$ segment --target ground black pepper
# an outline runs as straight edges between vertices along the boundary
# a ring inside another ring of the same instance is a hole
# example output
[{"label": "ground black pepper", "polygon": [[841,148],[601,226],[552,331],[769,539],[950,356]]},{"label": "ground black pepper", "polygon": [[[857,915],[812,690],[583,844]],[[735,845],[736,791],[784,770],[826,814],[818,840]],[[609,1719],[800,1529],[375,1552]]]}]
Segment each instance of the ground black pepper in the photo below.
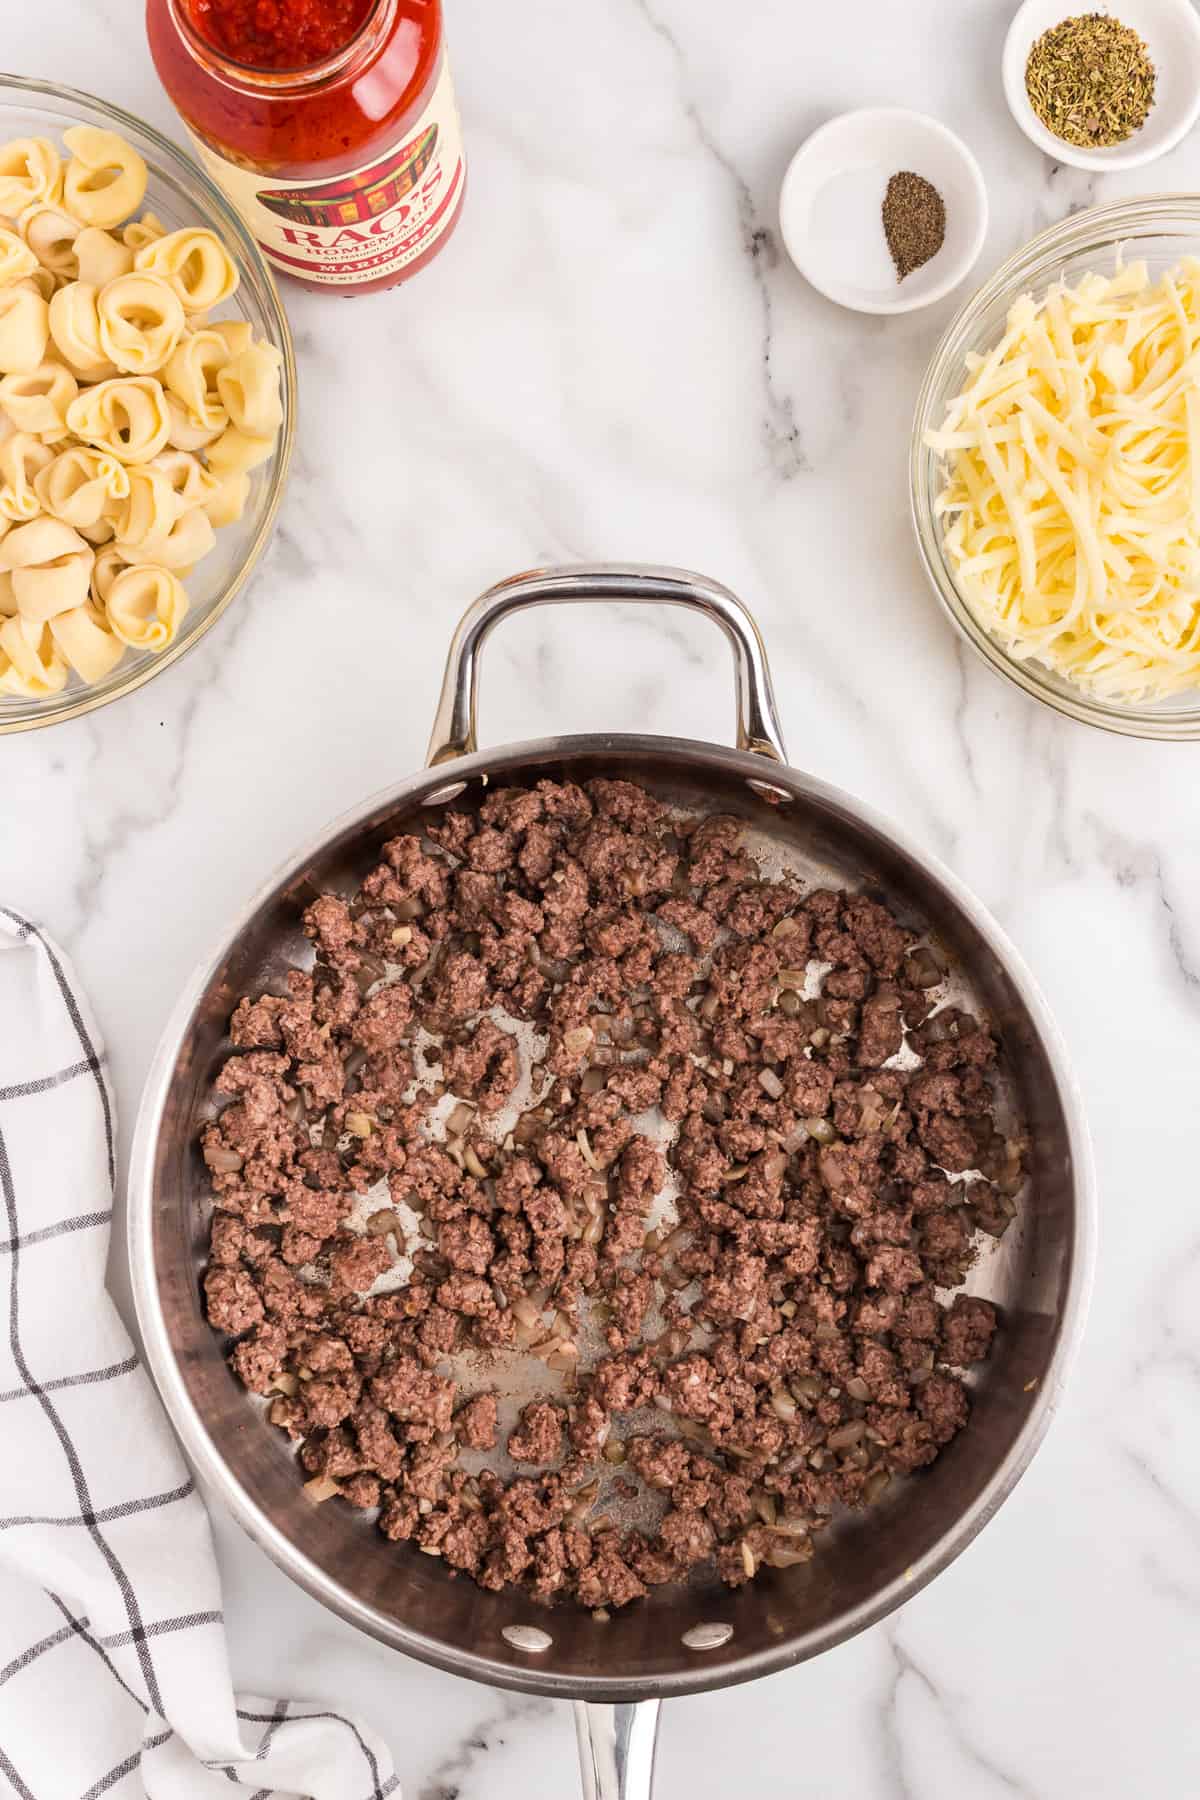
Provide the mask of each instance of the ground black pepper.
[{"label": "ground black pepper", "polygon": [[890,176],[882,207],[882,218],[885,237],[900,281],[930,260],[942,248],[945,232],[945,207],[941,195],[926,179],[910,171],[901,171]]}]

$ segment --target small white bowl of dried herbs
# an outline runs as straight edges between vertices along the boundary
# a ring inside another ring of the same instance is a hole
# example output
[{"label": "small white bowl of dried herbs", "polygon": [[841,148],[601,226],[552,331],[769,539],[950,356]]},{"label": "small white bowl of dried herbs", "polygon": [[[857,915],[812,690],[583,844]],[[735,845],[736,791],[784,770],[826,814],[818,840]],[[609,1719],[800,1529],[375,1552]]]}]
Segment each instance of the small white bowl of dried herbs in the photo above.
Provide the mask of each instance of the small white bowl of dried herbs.
[{"label": "small white bowl of dried herbs", "polygon": [[1151,162],[1177,145],[1200,119],[1200,19],[1191,0],[1116,0],[1113,6],[1064,5],[1062,0],[1023,0],[1009,27],[1002,60],[1003,85],[1010,112],[1027,137],[1056,162],[1099,171],[1131,168]]}]

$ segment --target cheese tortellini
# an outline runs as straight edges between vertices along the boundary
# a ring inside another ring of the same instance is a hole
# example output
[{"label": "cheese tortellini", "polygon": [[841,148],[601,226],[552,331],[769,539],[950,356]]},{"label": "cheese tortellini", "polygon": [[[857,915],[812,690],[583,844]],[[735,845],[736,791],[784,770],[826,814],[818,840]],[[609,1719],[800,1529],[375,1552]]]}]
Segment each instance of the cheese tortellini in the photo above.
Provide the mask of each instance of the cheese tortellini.
[{"label": "cheese tortellini", "polygon": [[86,227],[79,231],[73,245],[79,279],[98,289],[133,271],[134,257],[133,251],[106,231],[98,227]]},{"label": "cheese tortellini", "polygon": [[272,345],[258,344],[243,349],[217,376],[217,388],[234,426],[246,436],[273,440],[282,423],[279,374],[282,357]]},{"label": "cheese tortellini", "polygon": [[[114,530],[109,514],[115,503],[126,501],[130,493],[132,473],[123,463],[109,454],[81,445],[75,445],[58,455],[34,477],[34,491],[46,513],[80,531],[106,522],[110,534]],[[0,403],[3,387],[0,383]]]},{"label": "cheese tortellini", "polygon": [[189,334],[171,356],[163,371],[164,384],[200,426],[218,431],[228,423],[229,414],[218,381],[230,360],[230,351],[224,336],[215,329],[203,328]]},{"label": "cheese tortellini", "polygon": [[[52,618],[85,603],[89,597],[94,553],[84,540],[56,521],[48,521],[73,540],[73,546],[64,545],[55,556],[11,569],[13,594],[19,616],[34,622],[48,623]],[[27,532],[43,521],[35,521],[34,525],[21,528]]]},{"label": "cheese tortellini", "polygon": [[236,267],[217,235],[207,228],[189,228],[162,235],[136,251],[135,265],[139,270],[165,279],[172,287],[188,313],[205,313],[230,298],[237,288],[239,277]]},{"label": "cheese tortellini", "polygon": [[158,654],[173,641],[190,606],[183,580],[212,549],[219,529],[236,524],[252,501],[256,469],[272,457],[283,421],[280,353],[256,340],[247,319],[210,317],[238,290],[238,268],[219,236],[205,226],[168,223],[149,210],[134,216],[146,196],[147,167],[135,148],[113,132],[81,124],[66,131],[64,153],[48,139],[28,138],[0,145],[0,719],[6,697],[49,698],[71,682],[106,680],[129,653]]},{"label": "cheese tortellini", "polygon": [[21,280],[12,285],[0,288],[0,374],[23,373],[34,369],[43,361],[49,336],[49,312],[47,302],[31,280]]},{"label": "cheese tortellini", "polygon": [[160,383],[151,376],[125,376],[108,379],[80,392],[67,411],[67,423],[75,436],[129,464],[147,462],[167,444],[169,422],[164,391]]},{"label": "cheese tortellini", "polygon": [[44,361],[30,372],[9,374],[0,379],[0,407],[17,431],[38,435],[49,445],[67,436],[66,412],[78,394],[78,382],[62,363]]},{"label": "cheese tortellini", "polygon": [[165,234],[166,229],[161,220],[151,211],[147,211],[138,219],[131,220],[122,228],[121,235],[123,243],[136,253]]},{"label": "cheese tortellini", "polygon": [[204,509],[212,525],[217,529],[236,522],[242,517],[250,491],[250,475],[243,470],[228,476],[218,484],[217,491],[209,501],[204,504]]},{"label": "cheese tortellini", "polygon": [[134,648],[160,650],[170,642],[187,610],[187,597],[180,581],[167,569],[149,564],[123,568],[108,587],[106,610],[111,629],[122,642]]},{"label": "cheese tortellini", "polygon": [[65,172],[63,194],[67,210],[85,224],[108,229],[124,220],[141,204],[147,185],[147,167],[138,152],[116,133],[83,124],[64,131],[64,142],[72,154]]},{"label": "cheese tortellini", "polygon": [[168,392],[166,397],[169,421],[168,443],[174,449],[194,453],[208,448],[222,433],[224,424],[208,425],[196,417],[177,395]]},{"label": "cheese tortellini", "polygon": [[127,563],[143,560],[137,553],[146,547],[167,538],[180,516],[181,505],[167,472],[147,466],[127,469],[126,493],[122,499],[108,508],[108,516],[112,523],[118,550]]},{"label": "cheese tortellini", "polygon": [[0,445],[0,516],[9,521],[26,521],[35,518],[42,508],[36,489],[36,477],[56,459],[54,451],[33,434],[18,431],[7,437]]},{"label": "cheese tortellini", "polygon": [[39,201],[26,208],[17,218],[17,227],[29,255],[31,269],[39,266],[56,280],[71,281],[79,278],[79,265],[75,245],[80,233],[79,222],[60,206],[44,201]]},{"label": "cheese tortellini", "polygon": [[163,453],[154,459],[151,468],[164,473],[170,482],[177,498],[183,507],[200,506],[206,508],[222,493],[222,484],[203,465],[198,458],[181,450],[173,449]]},{"label": "cheese tortellini", "polygon": [[249,471],[268,459],[273,452],[274,444],[271,438],[250,436],[231,425],[207,447],[206,453],[209,467],[221,478]]},{"label": "cheese tortellini", "polygon": [[40,265],[35,253],[17,233],[6,229],[0,229],[0,287],[8,286],[30,277]]},{"label": "cheese tortellini", "polygon": [[86,597],[82,604],[49,620],[49,631],[62,658],[88,683],[95,683],[109,673],[123,657],[126,646],[113,630],[104,611]]},{"label": "cheese tortellini", "polygon": [[68,669],[55,638],[44,622],[36,622],[16,614],[0,622],[0,693],[36,698],[50,697],[62,690],[68,680]]},{"label": "cheese tortellini", "polygon": [[100,289],[97,299],[100,342],[109,359],[121,370],[139,375],[161,369],[172,358],[184,330],[185,318],[182,305],[173,290],[151,276],[134,273],[118,277]]},{"label": "cheese tortellini", "polygon": [[109,592],[117,576],[129,566],[111,544],[100,549],[95,556],[92,573],[91,588],[93,600],[101,610],[106,608]]},{"label": "cheese tortellini", "polygon": [[94,382],[109,378],[117,373],[116,365],[108,360],[101,342],[97,290],[93,285],[77,280],[57,290],[48,304],[48,323],[49,333],[58,354],[79,379]]},{"label": "cheese tortellini", "polygon": [[60,154],[51,140],[39,138],[22,138],[0,145],[0,215],[15,219],[28,207],[39,202],[54,202],[62,198],[63,172]]}]

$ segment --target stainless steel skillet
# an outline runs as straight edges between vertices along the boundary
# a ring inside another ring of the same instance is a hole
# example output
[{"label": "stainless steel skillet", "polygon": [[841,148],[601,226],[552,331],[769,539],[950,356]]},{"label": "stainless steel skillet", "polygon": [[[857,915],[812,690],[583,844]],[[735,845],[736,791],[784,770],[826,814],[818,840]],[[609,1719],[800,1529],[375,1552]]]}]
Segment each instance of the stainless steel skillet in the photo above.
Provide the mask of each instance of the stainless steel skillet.
[{"label": "stainless steel skillet", "polygon": [[[586,1794],[593,1800],[644,1800],[650,1789],[659,1700],[750,1679],[814,1656],[882,1618],[949,1564],[994,1513],[1029,1462],[1051,1418],[1084,1322],[1093,1256],[1095,1197],[1087,1130],[1060,1040],[1031,974],[988,913],[950,872],[853,798],[787,766],[762,640],[747,610],[728,590],[689,572],[607,565],[542,571],[504,582],[474,602],[454,634],[426,768],[337,821],[256,896],[182,994],[152,1065],[137,1125],[130,1176],[129,1243],[136,1303],[148,1357],[174,1424],[202,1480],[282,1569],[320,1601],[385,1644],[477,1681],[575,1700]],[[581,1609],[542,1610],[521,1595],[486,1593],[432,1559],[382,1541],[370,1520],[339,1506],[313,1507],[303,1492],[290,1450],[232,1376],[202,1312],[198,1278],[206,1256],[209,1199],[196,1137],[210,1112],[209,1084],[227,1049],[226,1020],[242,991],[272,985],[309,950],[300,928],[301,894],[357,884],[389,835],[419,828],[423,809],[494,786],[547,777],[581,781],[600,773],[637,780],[674,806],[738,815],[766,866],[795,868],[812,881],[886,889],[891,905],[941,941],[967,1003],[988,1012],[1003,1041],[1006,1100],[1028,1131],[1030,1178],[1015,1225],[982,1259],[970,1285],[1002,1306],[1003,1326],[976,1386],[971,1423],[927,1472],[895,1485],[879,1506],[832,1529],[811,1563],[765,1574],[739,1591],[702,1585],[661,1589],[601,1624]],[[658,737],[598,734],[552,738],[481,752],[475,735],[479,656],[488,633],[509,612],[548,602],[616,601],[690,606],[720,625],[734,653],[738,748]]]}]

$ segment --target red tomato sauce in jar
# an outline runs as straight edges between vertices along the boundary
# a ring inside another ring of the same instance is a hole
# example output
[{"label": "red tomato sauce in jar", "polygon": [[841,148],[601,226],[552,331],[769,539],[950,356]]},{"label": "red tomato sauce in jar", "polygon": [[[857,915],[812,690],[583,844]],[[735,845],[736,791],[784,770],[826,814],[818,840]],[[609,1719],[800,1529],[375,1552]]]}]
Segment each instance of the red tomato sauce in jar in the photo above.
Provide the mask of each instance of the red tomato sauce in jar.
[{"label": "red tomato sauce in jar", "polygon": [[200,37],[227,56],[250,67],[296,69],[322,61],[344,48],[364,23],[371,10],[371,0],[184,0],[185,10]]},{"label": "red tomato sauce in jar", "polygon": [[457,113],[444,52],[441,0],[147,0],[147,31],[157,71],[188,129],[202,164],[237,206],[273,267],[311,288],[347,294],[391,287],[424,267],[445,243],[461,211],[465,170]]}]

